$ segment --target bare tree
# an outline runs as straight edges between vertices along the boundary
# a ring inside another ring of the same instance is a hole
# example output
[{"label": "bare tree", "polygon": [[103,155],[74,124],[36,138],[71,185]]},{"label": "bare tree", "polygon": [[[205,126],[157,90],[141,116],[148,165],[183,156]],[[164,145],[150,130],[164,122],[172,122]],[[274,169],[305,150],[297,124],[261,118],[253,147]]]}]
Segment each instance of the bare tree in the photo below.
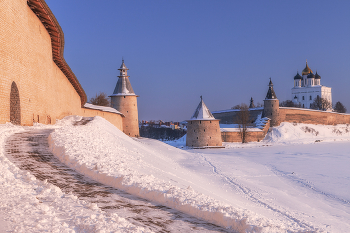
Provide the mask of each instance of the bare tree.
[{"label": "bare tree", "polygon": [[240,109],[241,105],[236,105],[232,107],[230,108],[232,109]]},{"label": "bare tree", "polygon": [[300,108],[301,106],[301,104],[299,103],[295,104],[294,102],[290,100],[288,100],[280,102],[280,107],[296,107]]},{"label": "bare tree", "polygon": [[340,113],[346,113],[347,110],[343,104],[339,101],[337,102],[336,103],[334,107],[334,111]]},{"label": "bare tree", "polygon": [[89,102],[94,105],[104,106],[108,106],[109,108],[110,104],[110,98],[103,92],[98,93],[100,94],[96,94],[96,96],[91,98]]},{"label": "bare tree", "polygon": [[246,143],[247,142],[246,140],[248,133],[247,131],[249,123],[250,123],[250,118],[249,109],[247,105],[243,103],[240,106],[240,110],[237,115],[238,125],[239,123],[240,134],[242,142],[242,143]]},{"label": "bare tree", "polygon": [[325,111],[331,109],[332,109],[332,104],[327,99],[319,97],[318,95],[314,100],[314,101],[310,106],[311,109],[321,110]]}]

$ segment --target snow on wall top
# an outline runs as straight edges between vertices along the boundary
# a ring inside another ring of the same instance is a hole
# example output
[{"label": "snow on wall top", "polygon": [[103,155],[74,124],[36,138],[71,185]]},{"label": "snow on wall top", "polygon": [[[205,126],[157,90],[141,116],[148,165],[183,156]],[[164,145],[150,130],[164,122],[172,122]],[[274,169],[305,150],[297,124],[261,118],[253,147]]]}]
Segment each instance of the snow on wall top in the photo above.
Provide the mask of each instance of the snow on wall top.
[{"label": "snow on wall top", "polygon": [[123,116],[125,116],[122,113],[111,107],[102,106],[94,105],[89,103],[85,103],[84,106],[86,108],[97,110],[100,110],[106,112],[110,112],[119,114]]},{"label": "snow on wall top", "polygon": [[215,119],[213,115],[211,113],[207,107],[204,103],[201,96],[201,100],[194,113],[192,117],[191,116],[191,120],[213,120]]}]

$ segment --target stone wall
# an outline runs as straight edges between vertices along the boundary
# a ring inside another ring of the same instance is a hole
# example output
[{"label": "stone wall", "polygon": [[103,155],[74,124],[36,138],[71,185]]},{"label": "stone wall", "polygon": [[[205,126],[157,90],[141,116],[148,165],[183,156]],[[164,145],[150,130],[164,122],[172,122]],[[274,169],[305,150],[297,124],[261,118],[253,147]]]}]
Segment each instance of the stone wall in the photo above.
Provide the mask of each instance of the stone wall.
[{"label": "stone wall", "polygon": [[[258,142],[264,139],[270,127],[270,121],[268,121],[262,130],[254,131],[248,131],[246,137],[246,142]],[[232,132],[222,131],[221,133],[222,141],[225,142],[242,142],[241,135],[239,131]]]},{"label": "stone wall", "polygon": [[82,108],[81,111],[80,115],[79,113],[78,115],[86,117],[99,116],[104,118],[114,125],[115,126],[120,130],[123,131],[123,121],[124,117],[122,115],[110,112],[86,108]]},{"label": "stone wall", "polygon": [[281,122],[293,122],[297,123],[318,124],[330,125],[343,124],[350,124],[350,114],[345,114],[332,112],[328,112],[316,110],[307,109],[295,108],[280,107],[279,111],[280,111],[279,117]]},{"label": "stone wall", "polygon": [[[0,56],[1,60],[0,65],[0,124],[11,121],[16,124],[27,125],[31,125],[35,122],[47,124],[54,124],[57,120],[69,115],[77,115],[90,116],[101,115],[122,130],[122,116],[114,113],[106,113],[96,110],[85,110],[81,108],[84,98],[86,101],[86,96],[83,90],[79,88],[79,83],[62,57],[61,61],[61,69],[57,64],[57,54],[53,55],[53,42],[51,37],[43,23],[27,4],[27,0],[0,0]],[[40,1],[35,3],[37,4],[46,5],[45,2]]]}]

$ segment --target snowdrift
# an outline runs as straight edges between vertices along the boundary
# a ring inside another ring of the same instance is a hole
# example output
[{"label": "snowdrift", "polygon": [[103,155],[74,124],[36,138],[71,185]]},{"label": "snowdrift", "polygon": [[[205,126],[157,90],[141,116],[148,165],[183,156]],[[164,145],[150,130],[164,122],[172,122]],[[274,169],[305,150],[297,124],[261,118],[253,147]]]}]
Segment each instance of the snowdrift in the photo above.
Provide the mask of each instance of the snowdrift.
[{"label": "snowdrift", "polygon": [[20,169],[11,162],[5,155],[4,146],[7,138],[16,133],[21,133],[27,129],[52,128],[52,126],[48,126],[37,124],[33,127],[27,127],[15,126],[9,123],[0,126],[0,182],[1,186],[0,193],[1,198],[0,205],[0,232],[65,232],[69,233],[78,232],[135,232],[150,232],[142,227],[135,226],[123,218],[121,218],[116,214],[107,214],[94,204],[87,203],[78,199],[75,195],[63,193],[60,188],[44,181],[37,180],[31,173]]},{"label": "snowdrift", "polygon": [[272,127],[269,133],[265,136],[264,142],[268,143],[281,144],[307,144],[324,141],[324,142],[335,141],[350,141],[350,125],[341,124],[337,125],[319,125],[307,124],[295,123],[283,122],[277,127]]},{"label": "snowdrift", "polygon": [[[251,213],[249,211],[236,209],[228,205],[221,203],[213,198],[194,190],[196,184],[191,181],[190,177],[195,180],[197,175],[182,168],[167,157],[138,140],[131,138],[127,136],[107,121],[100,117],[95,117],[93,121],[83,126],[73,126],[66,123],[73,119],[67,119],[60,123],[63,127],[55,130],[49,137],[49,143],[52,151],[59,159],[70,167],[89,177],[102,183],[125,191],[135,195],[178,210],[200,218],[212,223],[228,228],[238,232],[259,232],[259,227],[250,224],[246,221]],[[176,149],[178,153],[185,155],[187,152]],[[269,222],[265,219],[264,223]],[[164,177],[160,180],[158,177]]]}]

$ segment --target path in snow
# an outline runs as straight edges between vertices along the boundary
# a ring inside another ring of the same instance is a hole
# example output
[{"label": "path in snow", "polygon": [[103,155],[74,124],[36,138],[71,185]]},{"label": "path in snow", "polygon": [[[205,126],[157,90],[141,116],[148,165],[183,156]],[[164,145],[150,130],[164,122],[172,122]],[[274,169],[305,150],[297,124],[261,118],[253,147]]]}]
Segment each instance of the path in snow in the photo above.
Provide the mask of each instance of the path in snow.
[{"label": "path in snow", "polygon": [[205,232],[227,232],[225,229],[190,216],[180,212],[161,205],[152,204],[147,201],[102,184],[85,177],[62,163],[50,152],[47,138],[54,129],[43,129],[39,130],[33,130],[15,134],[8,139],[5,148],[7,157],[21,169],[30,171],[38,180],[46,180],[50,183],[59,187],[62,191],[67,193],[71,192],[80,199],[95,204],[104,211],[116,213],[121,217],[125,218],[133,224],[144,227],[156,232],[188,232],[192,231]]}]

